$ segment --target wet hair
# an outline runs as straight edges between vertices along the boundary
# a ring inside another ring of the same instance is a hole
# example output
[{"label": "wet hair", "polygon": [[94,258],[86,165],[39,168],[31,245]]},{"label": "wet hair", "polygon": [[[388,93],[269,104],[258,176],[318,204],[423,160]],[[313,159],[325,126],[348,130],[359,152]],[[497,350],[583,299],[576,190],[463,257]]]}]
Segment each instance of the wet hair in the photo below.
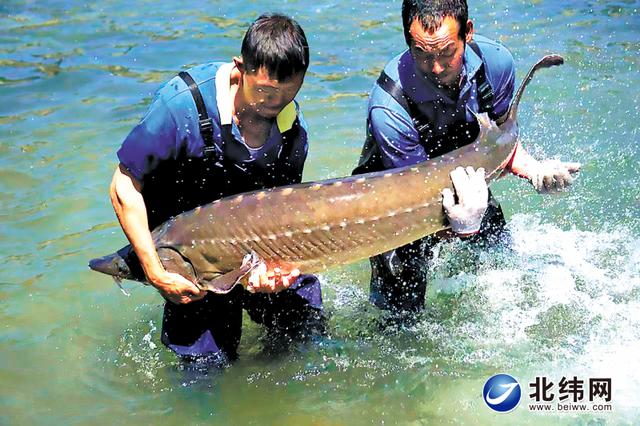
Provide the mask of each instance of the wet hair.
[{"label": "wet hair", "polygon": [[241,54],[245,69],[249,73],[256,73],[262,66],[266,69],[270,77],[280,80],[284,80],[300,72],[306,72],[309,65],[309,49],[307,39],[300,25],[293,19],[281,14],[263,14],[254,21],[247,31],[242,43]]},{"label": "wet hair", "polygon": [[436,31],[442,24],[445,17],[452,17],[459,23],[459,36],[464,42],[467,30],[468,8],[466,0],[403,0],[402,9],[402,15],[405,38],[407,45],[411,45],[410,27],[414,20],[418,18],[424,29],[430,32]]}]

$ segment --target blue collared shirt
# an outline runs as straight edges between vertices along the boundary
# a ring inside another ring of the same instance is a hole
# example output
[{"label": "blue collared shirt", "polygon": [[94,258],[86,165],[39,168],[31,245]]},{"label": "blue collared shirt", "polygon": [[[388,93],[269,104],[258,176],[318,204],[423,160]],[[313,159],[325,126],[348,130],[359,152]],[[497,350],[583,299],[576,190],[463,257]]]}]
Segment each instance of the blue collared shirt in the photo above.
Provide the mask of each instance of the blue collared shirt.
[{"label": "blue collared shirt", "polygon": [[[458,99],[451,99],[431,81],[419,72],[409,49],[392,59],[385,67],[385,71],[390,78],[397,82],[418,106],[422,113],[429,118],[436,131],[445,129],[464,109],[467,122],[475,120],[472,112],[479,112],[476,76],[482,62],[481,58],[467,45],[463,57],[463,67],[461,79],[461,88]],[[411,165],[427,160],[428,156],[420,142],[419,135],[407,111],[376,83],[370,94],[368,106],[369,131],[375,140],[381,156],[383,164],[386,169]],[[493,114],[500,116],[507,112],[514,90],[515,69],[513,58],[508,50],[500,44],[481,36],[475,35],[474,39],[483,54],[487,79],[494,93]]]},{"label": "blue collared shirt", "polygon": [[[189,89],[184,81],[179,77],[175,77],[158,90],[146,114],[135,128],[127,136],[117,154],[120,161],[136,179],[142,181],[163,161],[176,158],[184,153],[188,157],[203,157],[204,142],[200,134],[197,109]],[[213,120],[213,142],[220,148],[223,144],[222,125],[231,124],[234,141],[241,150],[245,150],[246,162],[251,162],[261,157],[278,155],[277,146],[282,146],[282,134],[296,124],[300,126],[293,144],[293,151],[300,153],[295,158],[294,168],[301,176],[308,149],[307,126],[297,104],[293,101],[279,114],[264,145],[255,149],[247,146],[237,126],[232,119],[232,99],[229,86],[232,64],[216,63],[208,63],[187,70],[200,88],[209,117]]]}]

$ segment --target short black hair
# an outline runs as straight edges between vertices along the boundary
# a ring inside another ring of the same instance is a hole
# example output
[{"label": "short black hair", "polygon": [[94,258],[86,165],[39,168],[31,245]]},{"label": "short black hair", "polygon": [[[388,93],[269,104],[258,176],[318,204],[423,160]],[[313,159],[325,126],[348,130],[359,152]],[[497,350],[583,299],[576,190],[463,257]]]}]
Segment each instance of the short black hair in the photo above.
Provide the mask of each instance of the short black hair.
[{"label": "short black hair", "polygon": [[459,36],[464,41],[466,36],[468,15],[468,8],[466,0],[403,0],[402,9],[402,15],[405,38],[407,45],[411,46],[410,26],[417,17],[424,28],[424,29],[431,32],[437,30],[442,24],[445,17],[453,17],[459,23]]},{"label": "short black hair", "polygon": [[280,80],[284,80],[300,72],[306,72],[309,65],[309,49],[307,40],[303,30],[295,20],[282,14],[271,13],[262,15],[251,24],[242,42],[241,53],[245,70],[250,73],[256,73],[262,66],[266,69],[270,77]]}]

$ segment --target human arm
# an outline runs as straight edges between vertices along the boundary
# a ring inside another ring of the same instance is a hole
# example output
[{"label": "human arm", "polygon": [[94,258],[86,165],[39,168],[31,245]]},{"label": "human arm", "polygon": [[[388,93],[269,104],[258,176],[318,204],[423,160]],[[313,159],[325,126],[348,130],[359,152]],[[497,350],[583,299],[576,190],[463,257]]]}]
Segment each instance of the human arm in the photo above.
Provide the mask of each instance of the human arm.
[{"label": "human arm", "polygon": [[527,179],[539,193],[552,193],[559,192],[569,187],[572,183],[574,179],[574,175],[580,170],[581,164],[576,162],[562,162],[558,160],[550,160],[538,161],[534,158],[519,144],[518,144],[510,162],[509,170],[514,174],[520,177]]},{"label": "human arm", "polygon": [[[507,170],[518,176],[528,179],[539,193],[558,192],[570,186],[575,177],[571,176],[580,170],[580,163],[564,162],[556,160],[537,161],[519,143],[510,161]],[[500,125],[508,118],[509,108],[514,92],[515,70],[513,58],[504,46],[494,43],[495,49],[486,49],[490,65],[488,69],[488,75],[495,92],[494,103],[492,113],[497,118],[496,122]]]},{"label": "human arm", "polygon": [[117,217],[124,232],[131,244],[140,262],[149,283],[155,287],[163,297],[176,304],[182,304],[201,299],[206,295],[206,291],[199,289],[196,285],[180,275],[166,271],[159,259],[148,227],[146,206],[141,193],[142,183],[132,175],[121,163],[115,170],[109,191],[112,204]]},{"label": "human arm", "polygon": [[203,297],[207,293],[200,290],[186,278],[165,270],[157,254],[149,229],[147,207],[141,192],[145,179],[154,172],[158,165],[169,159],[174,158],[179,150],[184,148],[185,139],[183,138],[163,94],[167,87],[166,85],[157,92],[146,114],[125,139],[117,153],[120,163],[114,174],[110,188],[110,199],[123,230],[139,259],[147,280],[167,299],[174,303],[186,303]]}]

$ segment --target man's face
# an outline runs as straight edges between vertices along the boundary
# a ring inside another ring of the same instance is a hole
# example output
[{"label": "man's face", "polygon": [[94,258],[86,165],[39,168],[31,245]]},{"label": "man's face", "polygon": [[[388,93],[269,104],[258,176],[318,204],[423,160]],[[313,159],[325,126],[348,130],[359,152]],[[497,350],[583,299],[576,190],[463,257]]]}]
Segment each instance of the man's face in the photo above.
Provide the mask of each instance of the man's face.
[{"label": "man's face", "polygon": [[253,108],[255,113],[264,118],[271,119],[275,118],[282,110],[287,105],[293,100],[300,89],[304,79],[304,73],[302,72],[292,75],[288,79],[281,81],[271,78],[266,69],[260,68],[257,72],[253,73],[243,72],[243,95],[246,102]]},{"label": "man's face", "polygon": [[[411,42],[410,51],[420,72],[435,83],[444,86],[453,87],[459,84],[463,63],[463,58],[465,43],[459,36],[459,23],[452,17],[445,17],[440,27],[435,32],[426,32],[418,18],[414,20],[410,27]],[[473,28],[470,20],[467,24],[467,41],[471,40]]]}]

